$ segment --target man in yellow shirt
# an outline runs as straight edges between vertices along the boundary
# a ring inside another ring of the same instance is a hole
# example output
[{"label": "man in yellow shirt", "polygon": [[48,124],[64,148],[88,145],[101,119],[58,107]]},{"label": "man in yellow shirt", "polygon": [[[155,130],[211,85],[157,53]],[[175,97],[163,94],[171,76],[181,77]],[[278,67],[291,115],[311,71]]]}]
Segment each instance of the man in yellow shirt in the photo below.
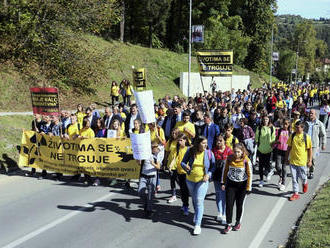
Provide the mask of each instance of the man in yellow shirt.
[{"label": "man in yellow shirt", "polygon": [[175,128],[178,128],[180,132],[184,133],[188,137],[190,144],[191,142],[191,141],[195,136],[195,128],[194,124],[190,122],[190,112],[188,111],[184,111],[182,115],[182,121],[180,121],[176,123]]},{"label": "man in yellow shirt", "polygon": [[[298,200],[300,198],[299,191],[299,186],[298,182],[299,176],[303,183],[303,193],[306,193],[308,191],[307,174],[307,165],[309,168],[312,164],[312,145],[311,138],[308,134],[304,133],[304,122],[298,121],[295,126],[296,132],[291,135],[287,142],[288,146],[286,157],[286,161],[288,161],[290,165],[292,177],[293,190],[294,194],[290,197],[290,201]],[[288,157],[290,157],[289,162]]]}]

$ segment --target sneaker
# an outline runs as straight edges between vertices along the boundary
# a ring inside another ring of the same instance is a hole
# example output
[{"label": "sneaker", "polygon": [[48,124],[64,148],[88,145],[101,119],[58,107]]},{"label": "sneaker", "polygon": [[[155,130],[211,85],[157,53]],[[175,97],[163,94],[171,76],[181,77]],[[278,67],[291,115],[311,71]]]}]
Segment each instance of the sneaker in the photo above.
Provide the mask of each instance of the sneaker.
[{"label": "sneaker", "polygon": [[308,183],[304,184],[303,185],[303,193],[307,193],[308,189]]},{"label": "sneaker", "polygon": [[308,179],[313,179],[314,177],[314,173],[312,171],[310,174],[309,172]]},{"label": "sneaker", "polygon": [[110,180],[109,186],[113,186],[117,184],[117,180],[115,179],[111,179],[111,182]]},{"label": "sneaker", "polygon": [[233,228],[234,231],[239,231],[241,228],[241,224],[240,223],[236,223],[236,224]]},{"label": "sneaker", "polygon": [[232,226],[231,225],[227,225],[223,232],[225,233],[223,234],[225,234],[229,233],[232,229]]},{"label": "sneaker", "polygon": [[264,185],[264,181],[262,179],[259,183],[258,187],[262,188]]},{"label": "sneaker", "polygon": [[286,187],[285,186],[284,184],[280,184],[279,186],[279,190],[282,191],[284,191]]},{"label": "sneaker", "polygon": [[173,202],[177,201],[177,197],[175,196],[173,196],[169,198],[167,202],[169,203],[173,203]]},{"label": "sneaker", "polygon": [[147,219],[151,219],[153,216],[154,212],[149,210],[146,210],[145,212],[145,216]]},{"label": "sneaker", "polygon": [[99,179],[95,179],[95,182],[94,180],[93,186],[99,186],[100,184],[100,180]]},{"label": "sneaker", "polygon": [[291,201],[298,200],[300,197],[301,196],[297,193],[295,193],[288,199]]},{"label": "sneaker", "polygon": [[266,181],[270,181],[272,176],[274,175],[274,169],[271,169],[269,173],[267,174]]},{"label": "sneaker", "polygon": [[183,215],[188,216],[189,214],[189,208],[185,206],[183,208]]},{"label": "sneaker", "polygon": [[195,235],[199,235],[201,232],[201,227],[198,225],[196,225],[193,231],[194,236]]},{"label": "sneaker", "polygon": [[227,225],[226,218],[224,215],[221,223],[223,225]]},{"label": "sneaker", "polygon": [[216,218],[216,222],[217,221],[221,223],[223,219],[223,218],[222,214],[219,213]]}]

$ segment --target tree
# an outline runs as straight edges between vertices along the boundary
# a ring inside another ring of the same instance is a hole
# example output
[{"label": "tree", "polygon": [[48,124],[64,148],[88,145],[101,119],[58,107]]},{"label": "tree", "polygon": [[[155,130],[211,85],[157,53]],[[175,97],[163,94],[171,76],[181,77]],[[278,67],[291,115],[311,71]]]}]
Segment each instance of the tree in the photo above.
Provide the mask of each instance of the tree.
[{"label": "tree", "polygon": [[246,67],[255,71],[259,72],[268,70],[269,52],[269,43],[271,36],[272,26],[274,25],[275,21],[274,13],[276,12],[276,0],[232,0],[230,7],[229,14],[231,16],[238,15],[242,17],[244,28],[244,34],[250,37],[251,41],[248,47],[248,54],[246,58],[244,63]]},{"label": "tree", "polygon": [[292,72],[292,68],[293,70],[295,67],[296,54],[294,51],[290,50],[281,50],[280,55],[280,57],[277,72],[277,76],[282,80],[286,80],[291,77],[290,76]]}]

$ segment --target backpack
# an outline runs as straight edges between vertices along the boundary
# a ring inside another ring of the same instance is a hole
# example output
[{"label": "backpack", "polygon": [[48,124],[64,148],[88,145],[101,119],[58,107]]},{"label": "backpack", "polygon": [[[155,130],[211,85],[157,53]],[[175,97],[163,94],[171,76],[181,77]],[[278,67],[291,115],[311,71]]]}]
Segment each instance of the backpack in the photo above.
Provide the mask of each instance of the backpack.
[{"label": "backpack", "polygon": [[[304,131],[303,133],[303,137],[305,145],[305,149],[307,150],[307,135]],[[296,134],[296,132],[294,132],[293,131],[292,136],[291,142],[293,143],[293,140]]]},{"label": "backpack", "polygon": [[[260,142],[261,130],[261,126],[258,126],[256,132],[258,129],[259,134],[257,143],[259,146]],[[271,137],[273,135],[274,131],[274,127],[272,126],[270,127],[271,131]]]}]

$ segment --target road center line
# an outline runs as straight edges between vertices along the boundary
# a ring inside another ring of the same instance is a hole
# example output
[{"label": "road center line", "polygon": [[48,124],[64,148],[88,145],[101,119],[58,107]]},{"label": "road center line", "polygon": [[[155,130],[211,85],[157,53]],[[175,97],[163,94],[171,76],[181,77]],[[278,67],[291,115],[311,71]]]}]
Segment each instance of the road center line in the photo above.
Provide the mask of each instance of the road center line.
[{"label": "road center line", "polygon": [[[280,212],[285,203],[289,200],[286,198],[281,197],[276,203],[273,209],[268,216],[268,217],[264,222],[264,223],[259,230],[250,244],[248,248],[258,248],[261,244],[267,234],[271,228],[276,218]],[[286,187],[286,189],[288,189],[292,188],[292,184],[291,179],[289,183]]]},{"label": "road center line", "polygon": [[[46,231],[68,220],[81,213],[85,210],[91,207],[91,205],[89,204],[85,204],[84,206],[50,223],[32,232],[31,232],[24,236],[2,247],[3,248],[13,248],[29,240]],[[96,202],[105,200],[116,193],[112,192],[95,200],[93,201]]]}]

